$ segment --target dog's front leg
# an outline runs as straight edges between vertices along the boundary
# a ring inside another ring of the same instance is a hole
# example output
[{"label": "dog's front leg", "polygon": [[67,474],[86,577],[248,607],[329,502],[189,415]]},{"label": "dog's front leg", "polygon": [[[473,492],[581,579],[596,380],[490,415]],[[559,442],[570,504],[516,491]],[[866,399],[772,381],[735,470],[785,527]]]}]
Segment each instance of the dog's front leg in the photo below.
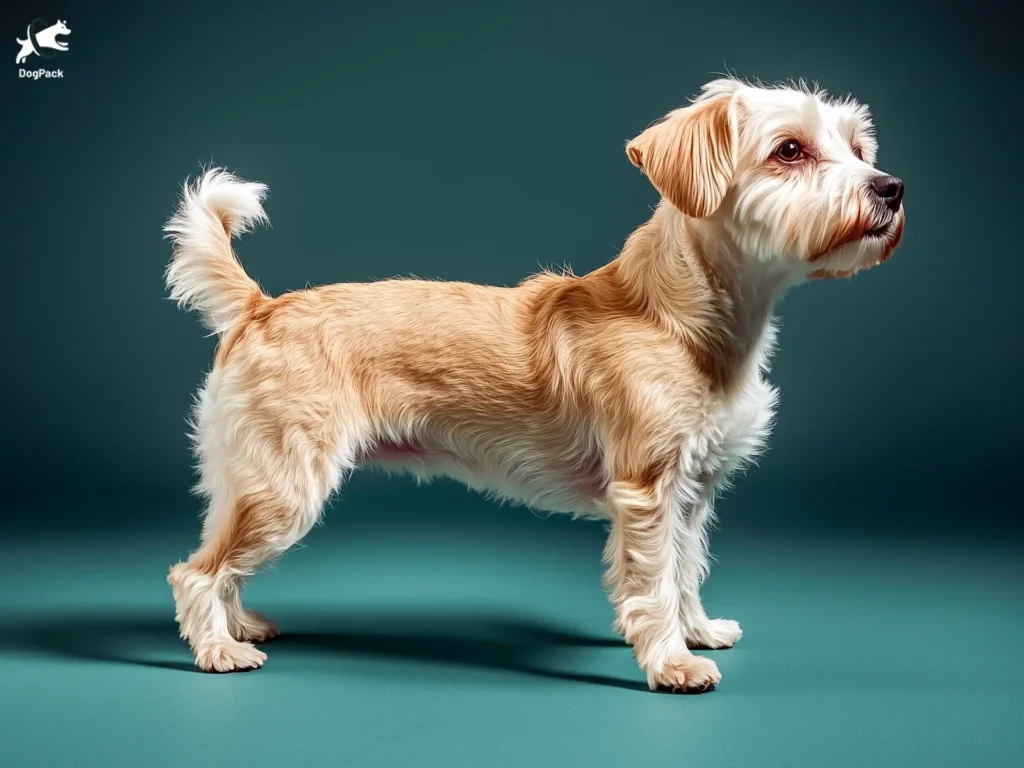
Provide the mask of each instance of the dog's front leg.
[{"label": "dog's front leg", "polygon": [[713,489],[707,488],[692,495],[682,492],[683,498],[697,496],[697,501],[691,504],[679,503],[683,513],[676,548],[677,561],[675,571],[678,580],[679,594],[679,619],[689,647],[716,649],[732,647],[742,636],[740,625],[731,619],[710,619],[701,603],[700,588],[709,571],[709,532],[713,508]]},{"label": "dog's front leg", "polygon": [[611,482],[606,495],[613,524],[605,554],[608,567],[606,577],[616,611],[616,627],[633,647],[636,659],[646,674],[650,687],[694,691],[708,690],[720,681],[720,672],[712,660],[693,654],[687,646],[685,630],[680,620],[682,606],[677,545],[683,520],[672,472],[666,473],[642,473],[638,479]]}]

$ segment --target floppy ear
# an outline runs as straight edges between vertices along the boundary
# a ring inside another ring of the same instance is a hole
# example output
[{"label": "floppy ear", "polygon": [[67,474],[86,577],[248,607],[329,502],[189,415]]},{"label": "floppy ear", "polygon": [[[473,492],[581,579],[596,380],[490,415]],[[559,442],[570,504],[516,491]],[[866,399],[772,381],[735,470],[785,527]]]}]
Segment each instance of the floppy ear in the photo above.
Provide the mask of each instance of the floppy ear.
[{"label": "floppy ear", "polygon": [[627,144],[627,154],[632,163],[643,171],[657,190],[683,213],[694,218],[708,218],[718,209],[732,180],[735,163],[735,130],[730,111],[731,95],[721,95],[699,101],[687,107],[673,111]]}]

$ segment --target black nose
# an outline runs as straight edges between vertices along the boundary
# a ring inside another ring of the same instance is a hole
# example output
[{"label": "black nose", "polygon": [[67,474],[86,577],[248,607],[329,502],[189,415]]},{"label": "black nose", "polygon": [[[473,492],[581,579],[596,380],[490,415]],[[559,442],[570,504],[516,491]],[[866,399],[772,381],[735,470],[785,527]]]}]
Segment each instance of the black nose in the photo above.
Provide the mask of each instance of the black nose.
[{"label": "black nose", "polygon": [[870,183],[872,190],[886,205],[893,213],[899,212],[904,193],[904,185],[901,179],[892,176],[882,175],[874,178]]}]

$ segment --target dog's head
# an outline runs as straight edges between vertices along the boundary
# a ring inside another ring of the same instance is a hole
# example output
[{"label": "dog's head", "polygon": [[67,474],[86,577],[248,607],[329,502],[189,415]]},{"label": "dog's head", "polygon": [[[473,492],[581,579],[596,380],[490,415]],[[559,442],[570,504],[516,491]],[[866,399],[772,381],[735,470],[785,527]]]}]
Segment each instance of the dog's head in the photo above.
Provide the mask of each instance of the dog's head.
[{"label": "dog's head", "polygon": [[54,36],[69,35],[71,31],[63,20],[58,20],[55,24],[50,27],[54,30]]},{"label": "dog's head", "polygon": [[711,81],[689,106],[673,111],[627,144],[628,158],[643,171],[665,199],[689,217],[721,225],[746,257],[783,266],[797,277],[844,277],[887,260],[901,240],[904,224],[902,181],[875,168],[877,145],[867,108],[851,100],[830,100],[824,94],[797,87],[759,87],[729,79]]}]

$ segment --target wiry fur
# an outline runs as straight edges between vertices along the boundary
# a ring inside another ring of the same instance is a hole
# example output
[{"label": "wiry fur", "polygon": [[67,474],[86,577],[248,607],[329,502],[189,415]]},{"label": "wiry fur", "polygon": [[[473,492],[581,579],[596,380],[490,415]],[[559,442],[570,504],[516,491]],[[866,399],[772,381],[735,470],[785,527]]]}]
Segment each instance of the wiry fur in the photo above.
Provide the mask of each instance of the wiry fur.
[{"label": "wiry fur", "polygon": [[[703,691],[721,679],[713,661],[692,654],[690,646],[730,647],[741,635],[737,623],[706,616],[699,589],[708,569],[708,529],[715,493],[735,469],[761,451],[773,417],[777,393],[764,379],[773,342],[772,307],[786,289],[809,278],[851,273],[887,259],[902,235],[903,211],[886,214],[869,192],[876,146],[866,110],[852,102],[831,102],[803,89],[758,87],[726,79],[712,82],[690,106],[671,113],[628,144],[628,156],[664,195],[652,218],[631,235],[615,261],[583,277],[542,273],[513,288],[412,280],[330,285],[269,298],[245,273],[231,249],[231,237],[266,219],[261,203],[266,189],[215,169],[186,186],[180,207],[166,228],[175,248],[166,276],[172,297],[198,311],[220,338],[215,363],[196,401],[195,428],[201,491],[209,500],[200,549],[170,571],[180,627],[202,669],[223,671],[263,665],[266,656],[252,645],[277,633],[271,621],[241,606],[242,581],[262,565],[301,539],[348,472],[367,463],[422,477],[449,475],[486,492],[545,510],[603,518],[609,523],[606,582],[616,610],[616,622],[652,686]],[[809,149],[807,163],[783,165],[772,155],[781,140],[795,136]]]}]

